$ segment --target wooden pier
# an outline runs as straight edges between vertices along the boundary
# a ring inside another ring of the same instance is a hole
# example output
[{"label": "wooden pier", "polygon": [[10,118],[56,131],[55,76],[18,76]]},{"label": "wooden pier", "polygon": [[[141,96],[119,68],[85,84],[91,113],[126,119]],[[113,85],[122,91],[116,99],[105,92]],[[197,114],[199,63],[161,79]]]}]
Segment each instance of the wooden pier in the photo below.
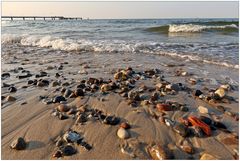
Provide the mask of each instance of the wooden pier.
[{"label": "wooden pier", "polygon": [[71,17],[55,16],[3,16],[0,18],[5,19],[7,19],[11,20],[18,19],[27,20],[25,19],[36,20],[82,20],[82,18],[80,17]]}]

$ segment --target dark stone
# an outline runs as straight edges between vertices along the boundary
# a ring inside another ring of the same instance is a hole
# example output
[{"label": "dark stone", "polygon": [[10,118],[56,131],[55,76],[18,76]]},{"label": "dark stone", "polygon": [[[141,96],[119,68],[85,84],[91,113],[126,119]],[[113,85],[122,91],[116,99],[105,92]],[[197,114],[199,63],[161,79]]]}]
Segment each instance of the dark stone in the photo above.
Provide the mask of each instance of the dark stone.
[{"label": "dark stone", "polygon": [[226,111],[225,107],[224,107],[220,105],[219,104],[216,108],[222,112],[224,113]]},{"label": "dark stone", "polygon": [[12,149],[21,150],[25,149],[27,144],[26,144],[25,140],[21,137],[19,137],[19,138],[15,140],[12,142],[10,147],[11,147]]},{"label": "dark stone", "polygon": [[173,128],[173,130],[179,134],[184,137],[186,137],[188,133],[188,129],[184,124],[180,123],[176,123]]},{"label": "dark stone", "polygon": [[202,94],[203,94],[202,91],[198,90],[196,90],[194,94],[194,95],[198,97]]},{"label": "dark stone", "polygon": [[27,84],[33,84],[35,82],[32,80],[28,80]]},{"label": "dark stone", "polygon": [[2,87],[9,87],[12,86],[6,83],[3,83]]},{"label": "dark stone", "polygon": [[222,129],[227,129],[227,128],[223,123],[219,122],[214,122],[214,126],[217,128]]},{"label": "dark stone", "polygon": [[32,74],[28,73],[24,75],[18,75],[17,77],[18,79],[22,79],[27,78],[32,76]]},{"label": "dark stone", "polygon": [[60,103],[62,101],[66,101],[65,97],[61,96],[57,96],[53,98],[53,103]]},{"label": "dark stone", "polygon": [[53,155],[53,157],[59,158],[62,157],[62,152],[58,150],[59,151],[56,151]]},{"label": "dark stone", "polygon": [[75,90],[74,93],[76,96],[84,96],[84,93],[82,89],[80,88],[79,88]]},{"label": "dark stone", "polygon": [[61,74],[57,73],[56,72],[55,77],[60,77],[60,75]]},{"label": "dark stone", "polygon": [[5,78],[7,77],[10,77],[10,73],[4,73],[0,76]]},{"label": "dark stone", "polygon": [[64,97],[67,98],[72,94],[72,91],[68,89],[66,89],[64,93]]},{"label": "dark stone", "polygon": [[120,119],[117,117],[112,116],[108,116],[104,119],[103,123],[111,125],[116,125],[120,123]]},{"label": "dark stone", "polygon": [[76,153],[76,149],[72,146],[71,145],[67,145],[63,147],[62,146],[61,150],[64,156],[68,156],[72,155]]},{"label": "dark stone", "polygon": [[199,119],[208,125],[212,125],[213,121],[209,118],[205,116],[200,116]]},{"label": "dark stone", "polygon": [[15,87],[9,87],[8,90],[10,93],[18,91],[17,90],[17,88]]},{"label": "dark stone", "polygon": [[76,86],[78,87],[75,88],[79,88],[84,89],[86,87],[84,83],[82,83]]},{"label": "dark stone", "polygon": [[61,121],[62,120],[68,119],[68,116],[61,113],[60,113],[58,117]]},{"label": "dark stone", "polygon": [[1,98],[1,100],[3,100],[7,97],[2,95]]}]

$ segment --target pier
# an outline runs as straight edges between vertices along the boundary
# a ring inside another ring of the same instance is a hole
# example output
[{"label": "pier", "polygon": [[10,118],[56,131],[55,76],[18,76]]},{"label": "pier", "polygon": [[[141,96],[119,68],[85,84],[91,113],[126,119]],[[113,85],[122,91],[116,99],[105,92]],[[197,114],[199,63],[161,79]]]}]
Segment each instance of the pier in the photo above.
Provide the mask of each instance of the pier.
[{"label": "pier", "polygon": [[5,19],[13,20],[16,19],[14,20],[18,19],[27,20],[25,19],[36,20],[82,20],[82,18],[80,17],[71,17],[55,16],[3,16],[0,18]]}]

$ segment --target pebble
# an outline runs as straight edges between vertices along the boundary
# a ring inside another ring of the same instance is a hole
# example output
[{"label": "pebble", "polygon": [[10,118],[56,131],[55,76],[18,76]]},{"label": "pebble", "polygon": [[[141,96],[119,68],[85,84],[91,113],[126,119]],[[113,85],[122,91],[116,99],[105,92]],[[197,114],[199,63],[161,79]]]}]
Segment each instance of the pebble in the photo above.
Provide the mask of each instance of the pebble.
[{"label": "pebble", "polygon": [[203,106],[199,106],[198,109],[199,112],[203,114],[208,114],[209,113],[208,108],[207,108]]},{"label": "pebble", "polygon": [[103,123],[111,125],[115,125],[119,124],[120,120],[118,117],[111,116],[107,116],[103,121]]},{"label": "pebble", "polygon": [[61,113],[60,113],[58,117],[61,121],[62,120],[68,119],[68,116]]},{"label": "pebble", "polygon": [[156,107],[159,112],[168,111],[172,111],[172,107],[170,105],[166,104],[158,103],[156,106]]},{"label": "pebble", "polygon": [[53,81],[51,85],[53,87],[59,86],[61,84],[57,81]]},{"label": "pebble", "polygon": [[126,139],[130,137],[130,135],[127,130],[126,130],[123,128],[119,128],[117,132],[117,136],[122,139]]},{"label": "pebble", "polygon": [[17,88],[12,86],[13,87],[9,87],[8,90],[10,93],[18,91],[17,90]]},{"label": "pebble", "polygon": [[120,127],[126,129],[130,129],[131,127],[128,123],[124,122],[120,124]]},{"label": "pebble", "polygon": [[57,150],[53,155],[54,158],[58,158],[62,157],[62,152],[59,150]]},{"label": "pebble", "polygon": [[3,73],[2,72],[1,77],[6,77],[4,78],[9,77],[10,77],[10,73]]},{"label": "pebble", "polygon": [[73,131],[69,131],[63,135],[63,139],[67,142],[69,143],[76,142],[77,142],[81,139],[82,139],[80,135],[81,134],[76,133],[78,132]]},{"label": "pebble", "polygon": [[128,92],[128,97],[130,100],[139,101],[141,100],[139,94],[139,92],[137,91],[132,90]]},{"label": "pebble", "polygon": [[19,137],[19,138],[13,141],[10,146],[12,149],[20,150],[24,150],[25,149],[27,145],[25,141],[22,137]]},{"label": "pebble", "polygon": [[225,95],[226,94],[224,89],[222,88],[220,88],[216,90],[215,93],[216,94],[221,98],[223,98]]},{"label": "pebble", "polygon": [[12,86],[6,83],[3,83],[2,87],[9,87]]},{"label": "pebble", "polygon": [[216,128],[223,129],[227,129],[226,125],[222,124],[224,123],[218,122],[214,122],[213,124]]},{"label": "pebble", "polygon": [[6,101],[16,101],[16,98],[12,96],[9,95],[8,97],[7,95],[6,99],[5,97]]},{"label": "pebble", "polygon": [[68,145],[61,147],[61,151],[64,156],[68,156],[72,155],[76,153],[76,149],[72,146],[71,145]]},{"label": "pebble", "polygon": [[62,101],[66,101],[65,97],[61,96],[57,96],[53,98],[53,103],[60,103]]},{"label": "pebble", "polygon": [[184,137],[186,137],[188,133],[188,129],[184,124],[180,123],[176,123],[173,127],[173,130],[179,134]]},{"label": "pebble", "polygon": [[163,89],[163,84],[161,83],[159,83],[155,85],[157,90],[161,90],[162,87]]},{"label": "pebble", "polygon": [[68,112],[70,109],[71,108],[67,105],[65,104],[61,104],[57,106],[58,111],[63,112]]},{"label": "pebble", "polygon": [[205,135],[204,134],[201,128],[197,126],[192,126],[192,131],[195,137],[196,136],[201,138]]},{"label": "pebble", "polygon": [[202,91],[198,90],[196,90],[194,94],[194,95],[198,97],[203,94]]},{"label": "pebble", "polygon": [[81,88],[77,88],[74,92],[75,95],[78,96],[84,96],[84,92]]},{"label": "pebble", "polygon": [[103,84],[101,87],[101,91],[104,92],[110,91],[112,89],[110,85],[108,84]]},{"label": "pebble", "polygon": [[153,160],[161,160],[174,159],[173,155],[170,150],[169,150],[166,148],[164,148],[159,145],[155,145],[151,147],[148,149],[148,151],[150,155]]},{"label": "pebble", "polygon": [[213,122],[212,119],[209,118],[205,116],[200,116],[199,119],[208,125],[212,125]]},{"label": "pebble", "polygon": [[68,89],[66,89],[63,96],[66,98],[68,98],[72,93],[72,91]]},{"label": "pebble", "polygon": [[27,78],[32,76],[32,74],[28,73],[23,75],[18,75],[17,77],[18,79],[22,79]]},{"label": "pebble", "polygon": [[200,160],[218,160],[218,158],[217,158],[212,155],[207,153],[203,153],[201,156]]}]

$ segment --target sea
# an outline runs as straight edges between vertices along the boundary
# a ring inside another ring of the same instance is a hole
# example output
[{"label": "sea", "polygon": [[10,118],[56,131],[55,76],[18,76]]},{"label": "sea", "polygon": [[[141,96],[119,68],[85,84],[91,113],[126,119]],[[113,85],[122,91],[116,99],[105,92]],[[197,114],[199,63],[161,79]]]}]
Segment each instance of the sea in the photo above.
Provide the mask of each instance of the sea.
[{"label": "sea", "polygon": [[239,68],[239,24],[238,19],[96,19],[84,20],[82,20],[14,20],[2,20],[1,25],[1,40],[2,48],[14,46],[36,48],[48,49],[78,54],[88,52],[89,54],[94,53],[109,53],[113,54],[117,53],[132,54],[139,53],[161,55],[185,60],[194,61],[222,66],[229,68]]}]

